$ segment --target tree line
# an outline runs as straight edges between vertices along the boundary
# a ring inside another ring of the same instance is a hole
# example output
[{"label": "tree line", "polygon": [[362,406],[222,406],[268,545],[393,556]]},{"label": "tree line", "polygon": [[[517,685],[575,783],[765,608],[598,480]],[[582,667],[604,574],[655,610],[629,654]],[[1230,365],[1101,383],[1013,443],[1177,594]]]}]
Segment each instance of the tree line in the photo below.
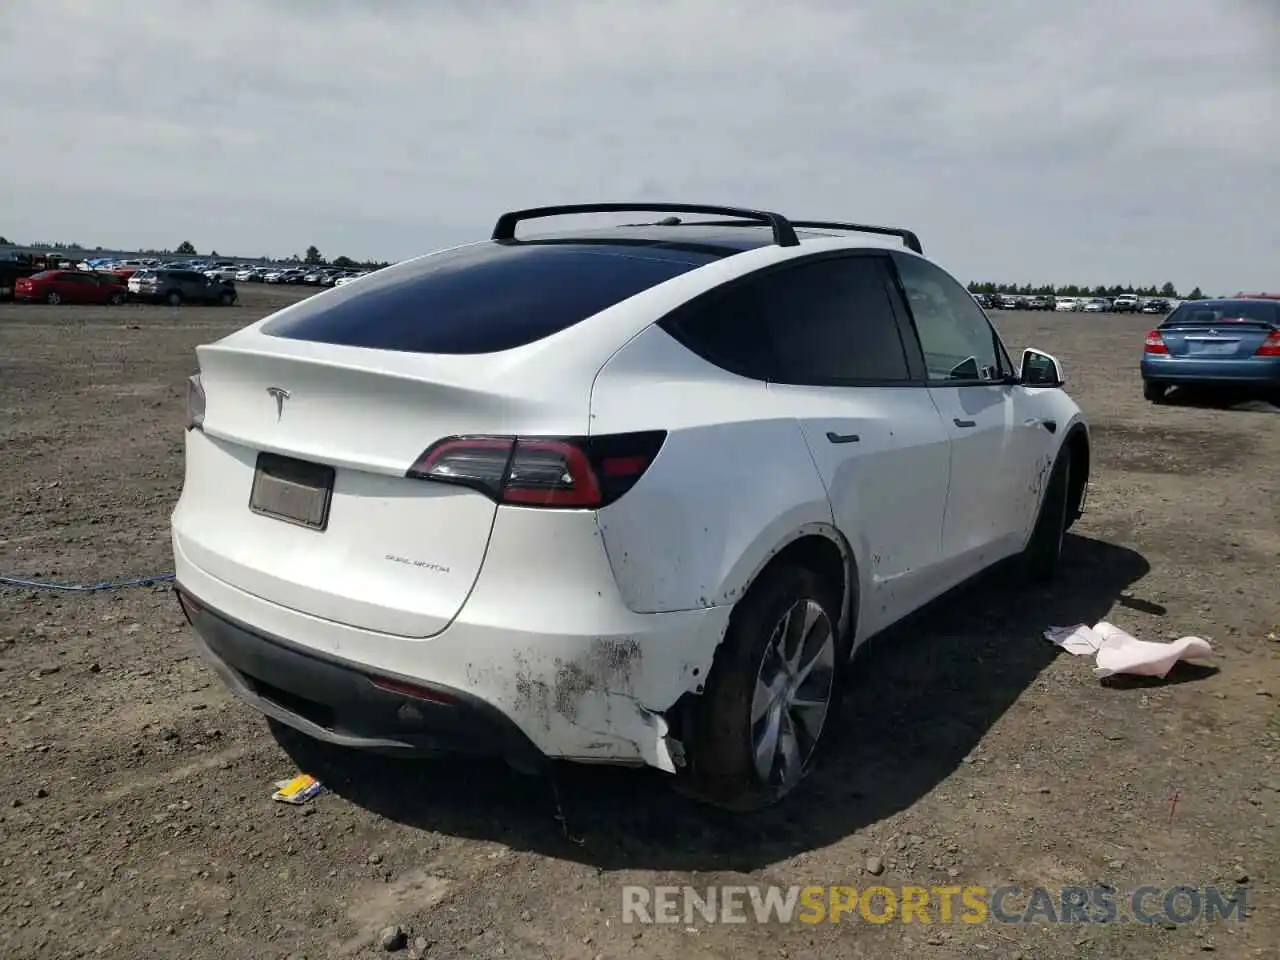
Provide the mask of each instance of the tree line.
[{"label": "tree line", "polygon": [[1082,285],[1070,284],[1058,286],[1051,284],[1042,285],[981,282],[968,283],[968,290],[972,293],[999,294],[1030,296],[1094,297],[1113,297],[1127,294],[1142,297],[1160,297],[1168,299],[1185,299],[1189,300],[1206,299],[1198,286],[1184,297],[1180,297],[1174,284],[1166,281],[1162,286],[1106,285]]},{"label": "tree line", "polygon": [[[303,254],[283,258],[264,256],[256,259],[267,262],[290,262],[318,266],[330,266],[343,269],[379,269],[390,265],[388,261],[359,260],[346,256],[339,256],[331,260],[324,258],[316,246],[311,244]],[[57,242],[38,243],[24,245],[32,249],[71,254],[115,253],[102,246],[89,247],[76,243]],[[174,249],[142,249],[132,252],[145,257],[163,257],[174,256],[193,257],[202,255],[190,241],[183,241]],[[8,239],[0,234],[0,246],[24,246]],[[214,249],[204,256],[215,258],[225,256]],[[252,258],[236,256],[237,260]]]}]

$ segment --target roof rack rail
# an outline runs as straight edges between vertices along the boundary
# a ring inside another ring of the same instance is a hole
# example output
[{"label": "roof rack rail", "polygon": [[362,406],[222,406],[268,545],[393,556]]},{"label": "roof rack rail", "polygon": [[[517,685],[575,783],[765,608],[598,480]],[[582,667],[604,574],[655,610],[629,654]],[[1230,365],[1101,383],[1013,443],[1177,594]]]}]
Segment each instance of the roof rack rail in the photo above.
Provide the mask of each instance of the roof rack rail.
[{"label": "roof rack rail", "polygon": [[922,247],[917,235],[912,231],[900,228],[829,221],[797,221],[791,221],[792,226],[797,228],[828,229],[856,232],[898,237],[902,240],[905,246],[916,253],[923,255]]},{"label": "roof rack rail", "polygon": [[491,235],[494,241],[509,241],[515,239],[515,227],[522,221],[565,215],[624,212],[653,212],[702,214],[731,217],[772,228],[774,243],[782,247],[799,246],[799,240],[791,223],[780,214],[741,208],[709,205],[674,203],[595,203],[591,204],[572,204],[534,208],[504,213],[499,218]]}]

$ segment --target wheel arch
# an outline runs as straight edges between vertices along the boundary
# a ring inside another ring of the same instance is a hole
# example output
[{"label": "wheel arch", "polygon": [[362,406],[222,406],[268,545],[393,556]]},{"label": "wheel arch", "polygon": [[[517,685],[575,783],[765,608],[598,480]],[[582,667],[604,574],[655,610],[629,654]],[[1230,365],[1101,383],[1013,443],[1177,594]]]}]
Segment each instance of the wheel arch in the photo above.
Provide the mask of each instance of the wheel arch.
[{"label": "wheel arch", "polygon": [[1072,464],[1068,497],[1068,527],[1083,515],[1087,496],[1091,465],[1091,450],[1089,433],[1086,425],[1078,420],[1068,431],[1060,448],[1069,450]]},{"label": "wheel arch", "polygon": [[726,591],[737,602],[750,591],[752,587],[773,570],[791,564],[804,567],[827,581],[839,594],[841,636],[849,639],[848,648],[853,646],[852,640],[856,634],[860,596],[859,568],[855,554],[846,538],[831,524],[814,522],[802,525],[764,554],[757,562],[740,586]]}]

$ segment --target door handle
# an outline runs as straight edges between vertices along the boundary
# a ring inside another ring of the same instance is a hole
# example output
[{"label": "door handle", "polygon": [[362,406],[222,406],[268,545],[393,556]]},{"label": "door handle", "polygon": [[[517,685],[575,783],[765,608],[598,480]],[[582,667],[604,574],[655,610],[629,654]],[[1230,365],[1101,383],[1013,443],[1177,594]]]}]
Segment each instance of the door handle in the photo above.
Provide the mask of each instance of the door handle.
[{"label": "door handle", "polygon": [[855,443],[860,441],[859,435],[855,434],[839,434],[829,430],[826,434],[828,441],[834,444]]},{"label": "door handle", "polygon": [[971,428],[976,426],[976,421],[970,420],[963,420],[959,418],[953,418],[953,422],[957,427],[964,428]]}]

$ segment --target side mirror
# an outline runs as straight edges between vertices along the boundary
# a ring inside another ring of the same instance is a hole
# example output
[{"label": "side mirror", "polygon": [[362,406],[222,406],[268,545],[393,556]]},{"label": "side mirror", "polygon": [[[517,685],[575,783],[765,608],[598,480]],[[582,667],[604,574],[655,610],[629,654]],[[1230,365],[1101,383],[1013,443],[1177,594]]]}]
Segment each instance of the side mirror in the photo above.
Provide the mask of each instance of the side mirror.
[{"label": "side mirror", "polygon": [[1060,387],[1066,382],[1060,361],[1051,355],[1034,349],[1026,349],[1023,353],[1019,381],[1022,385],[1032,387]]}]

